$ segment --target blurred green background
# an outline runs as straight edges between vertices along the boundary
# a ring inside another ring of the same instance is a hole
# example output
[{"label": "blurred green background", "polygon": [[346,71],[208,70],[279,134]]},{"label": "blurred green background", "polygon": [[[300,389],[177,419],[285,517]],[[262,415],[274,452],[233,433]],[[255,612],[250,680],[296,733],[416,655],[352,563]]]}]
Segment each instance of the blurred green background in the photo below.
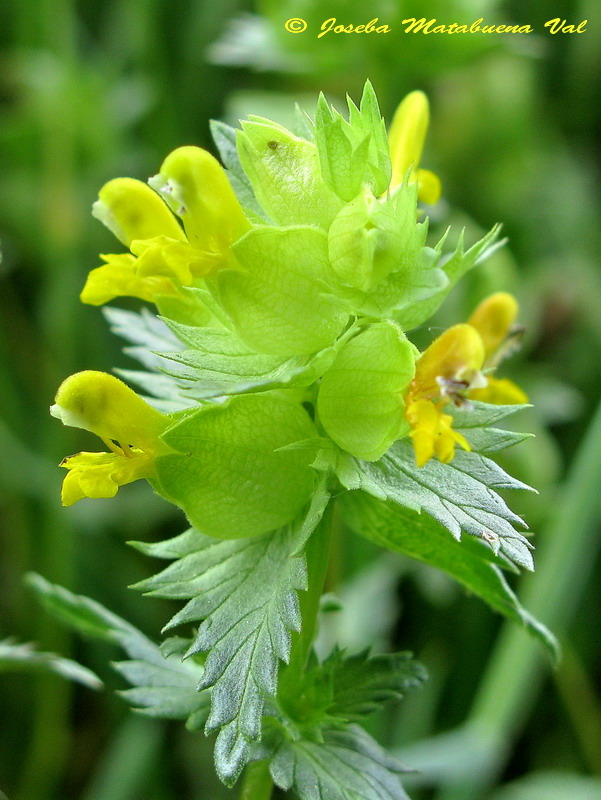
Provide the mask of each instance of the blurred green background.
[{"label": "blurred green background", "polygon": [[[600,154],[601,22],[597,0],[428,0],[371,0],[297,0],[177,0],[32,0],[0,7],[0,219],[3,259],[0,269],[0,504],[0,633],[72,657],[93,668],[112,689],[124,688],[107,662],[116,655],[107,647],[74,638],[41,610],[21,581],[28,569],[98,600],[155,638],[173,610],[126,589],[154,567],[123,543],[130,539],[155,540],[181,531],[184,520],[142,485],[127,486],[113,502],[87,501],[67,510],[59,508],[60,458],[91,446],[87,433],[60,427],[46,412],[61,379],[81,368],[132,367],[98,311],[77,301],[86,273],[115,242],[88,212],[101,184],[119,175],[148,178],[174,146],[193,143],[211,147],[207,120],[218,117],[232,123],[249,111],[289,122],[296,101],[311,112],[320,89],[341,106],[346,91],[357,100],[366,77],[372,79],[388,121],[402,95],[416,87],[429,92],[433,119],[423,165],[441,175],[445,200],[433,210],[433,228],[466,227],[469,241],[500,220],[510,243],[455,292],[433,327],[464,319],[485,293],[501,288],[516,292],[528,330],[523,350],[509,368],[536,405],[516,423],[538,435],[506,457],[517,476],[539,488],[540,495],[510,498],[536,534],[539,571],[516,582],[525,603],[560,635],[566,655],[554,675],[537,646],[433,570],[381,553],[348,534],[341,544],[329,588],[344,598],[344,611],[329,615],[322,625],[322,648],[336,635],[352,649],[368,645],[413,649],[430,670],[430,684],[395,710],[374,720],[373,732],[418,773],[405,781],[414,800],[599,800],[601,796],[601,642],[598,546],[601,491],[601,418],[595,411],[601,384]],[[217,800],[232,796],[212,777],[211,742],[173,725],[134,716],[112,691],[95,693],[53,676],[11,673],[0,675],[0,788],[13,800]],[[401,19],[425,15],[443,22],[529,23],[536,33],[525,35],[403,35]],[[376,16],[392,28],[390,35],[315,35],[328,17],[359,25]],[[550,17],[589,23],[585,34],[551,36],[542,25]],[[308,20],[305,34],[289,34],[282,25],[291,16]]]}]

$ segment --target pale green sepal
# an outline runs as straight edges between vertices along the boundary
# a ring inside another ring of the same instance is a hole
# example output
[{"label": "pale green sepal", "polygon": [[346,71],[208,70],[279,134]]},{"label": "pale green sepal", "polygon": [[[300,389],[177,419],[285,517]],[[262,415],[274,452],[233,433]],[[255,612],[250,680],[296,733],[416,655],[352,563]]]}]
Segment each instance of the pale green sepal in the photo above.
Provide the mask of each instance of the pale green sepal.
[{"label": "pale green sepal", "polygon": [[342,281],[352,287],[368,292],[373,289],[392,271],[398,271],[418,258],[424,239],[424,228],[418,224],[415,216],[403,201],[403,197],[388,198],[384,200],[378,199],[368,187],[364,187],[360,194],[340,211],[330,228],[328,236],[329,254],[333,269]]},{"label": "pale green sepal", "polygon": [[332,344],[349,321],[349,314],[324,295],[335,279],[328,260],[326,233],[310,226],[289,228],[258,228],[251,231],[234,245],[234,251],[242,270],[222,270],[210,287],[215,289],[217,298],[230,317],[240,338],[250,347],[261,353],[288,356],[314,353]]},{"label": "pale green sepal", "polygon": [[342,206],[342,201],[323,181],[319,167],[317,149],[315,145],[295,136],[284,128],[268,121],[254,121],[243,122],[243,130],[237,132],[237,147],[240,161],[253,188],[258,202],[276,224],[281,225],[305,224],[318,226],[326,230]]},{"label": "pale green sepal", "polygon": [[202,300],[200,294],[191,292],[187,287],[183,287],[177,295],[157,295],[155,299],[158,312],[162,318],[173,320],[182,324],[203,326],[215,324],[216,320],[214,316]]},{"label": "pale green sepal", "polygon": [[266,393],[234,397],[225,405],[204,407],[188,415],[165,432],[162,441],[179,453],[156,458],[157,481],[153,484],[158,492],[182,508],[194,526],[207,535],[223,539],[247,538],[260,535],[290,522],[310,497],[315,481],[315,473],[308,465],[308,456],[302,452],[275,452],[278,448],[316,435],[313,425],[303,406],[279,395]]},{"label": "pale green sepal", "polygon": [[409,431],[404,412],[404,392],[415,373],[415,349],[395,322],[384,321],[373,325],[349,341],[339,352],[332,366],[323,376],[318,396],[317,407],[320,421],[329,435],[341,448],[362,459],[374,461],[381,457],[396,440]]}]

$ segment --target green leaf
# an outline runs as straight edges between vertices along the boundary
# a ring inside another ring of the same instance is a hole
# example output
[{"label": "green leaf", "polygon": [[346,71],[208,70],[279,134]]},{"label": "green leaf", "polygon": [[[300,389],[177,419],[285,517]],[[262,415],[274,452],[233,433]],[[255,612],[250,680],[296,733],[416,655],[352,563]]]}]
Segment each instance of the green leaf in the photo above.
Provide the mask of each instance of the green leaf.
[{"label": "green leaf", "polygon": [[295,136],[280,125],[258,117],[251,117],[249,122],[242,122],[242,131],[237,132],[237,148],[240,161],[253,188],[256,198],[276,225],[317,225],[326,231],[343,203],[323,180],[319,167],[317,147],[313,144]]},{"label": "green leaf", "polygon": [[221,121],[211,120],[210,125],[211,134],[218,149],[222,161],[226,168],[229,180],[240,203],[249,217],[253,222],[264,220],[265,214],[254,194],[250,181],[245,173],[239,158],[236,145],[237,130]]},{"label": "green leaf", "polygon": [[103,685],[102,681],[89,669],[70,659],[64,658],[53,653],[37,651],[33,643],[19,643],[10,637],[0,641],[0,672],[15,671],[49,672],[57,674],[64,678],[78,682],[92,689],[100,689]]},{"label": "green leaf", "polygon": [[462,531],[483,539],[496,553],[500,551],[508,558],[528,570],[534,569],[529,541],[513,525],[527,527],[524,521],[510,510],[497,491],[507,489],[533,489],[509,476],[494,462],[479,453],[459,451],[448,465],[432,458],[424,467],[416,467],[412,444],[406,439],[395,443],[381,459],[374,463],[356,460],[345,454],[339,460],[337,468],[338,477],[346,488],[363,490],[382,500],[389,499],[415,511],[424,511],[449,530],[456,539],[460,539]]},{"label": "green leaf", "polygon": [[319,738],[321,728],[340,722],[357,721],[381,708],[387,702],[401,699],[408,690],[421,686],[427,677],[424,667],[412,658],[412,654],[406,652],[370,655],[368,650],[349,656],[337,648],[320,664],[314,655],[300,683],[292,687],[292,692],[280,693],[278,703],[282,721],[286,724]]},{"label": "green leaf", "polygon": [[219,300],[231,319],[241,339],[257,352],[285,356],[311,354],[331,345],[347,323],[349,314],[324,295],[328,285],[335,279],[328,260],[327,236],[316,228],[300,227],[282,229],[265,227],[252,230],[233,245],[233,250],[243,270],[221,270],[217,277],[216,289]]},{"label": "green leaf", "polygon": [[207,692],[199,692],[197,687],[203,677],[203,668],[193,659],[182,662],[181,648],[169,647],[168,641],[160,648],[136,628],[98,603],[86,597],[73,594],[64,588],[50,583],[38,574],[30,573],[27,579],[44,606],[52,615],[84,635],[102,639],[118,645],[127,653],[131,660],[116,663],[113,667],[135,687],[119,693],[138,711],[150,716],[188,720],[188,727],[194,729],[205,723],[208,710],[209,700]]},{"label": "green leaf", "polygon": [[288,661],[290,653],[290,631],[299,631],[301,622],[296,591],[306,588],[305,560],[299,552],[321,518],[329,497],[323,487],[316,492],[307,514],[281,530],[256,539],[217,541],[192,529],[170,541],[149,545],[137,543],[135,547],[152,556],[178,560],[158,574],[136,586],[153,596],[191,600],[170,622],[167,627],[202,621],[188,654],[207,652],[202,688],[212,688],[212,705],[206,731],[219,730],[215,752],[216,767],[220,778],[227,785],[234,784],[249,757],[250,744],[260,738],[264,698],[276,693],[278,660]]},{"label": "green leaf", "polygon": [[477,402],[471,402],[465,409],[450,407],[450,412],[454,418],[453,427],[466,437],[473,451],[484,454],[496,452],[514,445],[531,438],[532,434],[494,428],[494,424],[519,411],[529,408],[528,404],[496,405]]},{"label": "green leaf", "polygon": [[305,409],[295,400],[274,392],[233,397],[227,403],[203,407],[186,416],[166,431],[161,438],[175,453],[156,457],[156,479],[152,480],[157,491],[183,509],[193,525],[208,535],[222,539],[258,536],[290,522],[309,500],[315,483],[315,473],[309,466],[311,454],[299,449],[284,449],[288,445],[315,437],[315,429]]},{"label": "green leaf", "polygon": [[190,350],[161,354],[165,358],[182,365],[187,369],[178,371],[163,369],[178,380],[185,380],[188,385],[184,394],[190,398],[204,399],[288,386],[308,386],[324,373],[333,362],[336,354],[353,330],[350,329],[331,346],[311,356],[297,356],[283,360],[282,356],[258,354],[242,342],[234,332],[223,329],[189,327],[169,322],[181,341],[191,346]]},{"label": "green leaf", "polygon": [[147,394],[140,395],[152,406],[164,414],[171,414],[197,405],[194,398],[187,389],[187,385],[192,385],[182,376],[155,373],[139,370],[120,369],[116,368],[114,372],[128,383],[138,387]]},{"label": "green leaf", "polygon": [[209,711],[210,702],[209,693],[197,689],[203,674],[203,668],[192,659],[182,663],[182,653],[169,657],[165,657],[164,664],[157,664],[142,660],[131,660],[114,663],[113,667],[134,687],[119,693],[131,706],[148,716],[159,718],[187,720],[187,728],[197,730],[205,724]]},{"label": "green leaf", "polygon": [[301,800],[391,800],[409,800],[401,786],[398,776],[404,769],[398,761],[386,753],[376,741],[359,726],[351,725],[341,730],[333,727],[323,729],[323,741],[302,738],[292,741],[282,736],[272,738],[270,772],[275,784],[283,790],[293,789]]},{"label": "green leaf", "polygon": [[[496,241],[500,231],[500,225],[495,225],[483,238],[466,251],[464,249],[464,235],[462,231],[454,253],[441,262],[442,271],[447,279],[444,286],[434,293],[425,298],[404,307],[396,318],[406,331],[416,327],[431,317],[440,306],[457,283],[467,272],[486,259],[497,249],[505,243]],[[446,233],[436,247],[436,251],[440,252],[446,237]]]},{"label": "green leaf", "polygon": [[324,664],[332,663],[331,679],[333,688],[332,701],[328,709],[329,714],[349,720],[355,721],[380,709],[382,705],[391,701],[399,701],[407,691],[421,686],[427,678],[427,674],[423,666],[408,652],[402,652],[371,655],[366,651],[346,657],[341,651],[334,651]]},{"label": "green leaf", "polygon": [[403,392],[415,374],[415,349],[398,326],[389,320],[372,325],[349,341],[342,347],[328,371],[323,376],[318,396],[317,407],[320,421],[329,435],[339,446],[353,455],[371,461],[380,458],[393,442],[407,432],[408,426],[405,420]]},{"label": "green leaf", "polygon": [[183,349],[181,343],[164,322],[144,308],[139,313],[112,307],[104,307],[102,312],[113,333],[132,343],[133,347],[124,348],[125,353],[138,361],[148,369],[158,371],[162,363],[160,356],[154,351],[173,350]]},{"label": "green leaf", "polygon": [[496,611],[524,626],[535,636],[557,657],[558,647],[554,636],[525,609],[507,583],[500,568],[507,565],[506,561],[495,556],[490,549],[471,537],[464,537],[460,543],[453,539],[443,526],[430,517],[402,507],[390,501],[386,502],[378,501],[363,492],[352,492],[342,497],[342,508],[345,521],[354,531],[381,546],[441,569]]}]

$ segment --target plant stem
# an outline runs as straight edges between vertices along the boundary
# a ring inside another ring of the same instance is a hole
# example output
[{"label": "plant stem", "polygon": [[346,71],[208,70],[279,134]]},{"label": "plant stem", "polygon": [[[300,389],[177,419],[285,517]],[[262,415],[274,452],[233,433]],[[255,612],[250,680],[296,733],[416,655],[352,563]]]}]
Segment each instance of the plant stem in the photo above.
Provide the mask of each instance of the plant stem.
[{"label": "plant stem", "polygon": [[319,607],[328,568],[333,526],[333,503],[329,502],[321,521],[307,543],[305,551],[308,577],[308,589],[300,595],[300,608],[302,620],[302,628],[300,633],[293,635],[291,655],[289,665],[283,672],[281,680],[282,689],[292,687],[302,678],[317,631]]},{"label": "plant stem", "polygon": [[[558,634],[562,634],[575,611],[586,585],[598,545],[594,523],[601,486],[601,403],[575,457],[556,508],[557,512],[543,536],[537,572],[528,578],[521,594],[525,607]],[[476,697],[466,729],[473,732],[479,751],[470,758],[466,753],[466,763],[471,763],[470,772],[460,779],[452,780],[440,791],[439,800],[475,800],[483,796],[503,767],[512,742],[524,721],[535,698],[545,671],[545,663],[539,644],[516,626],[505,626]]]},{"label": "plant stem", "polygon": [[[328,568],[330,548],[332,536],[333,503],[329,502],[322,519],[308,541],[305,550],[307,569],[307,591],[300,593],[299,601],[302,623],[301,632],[293,634],[290,660],[288,666],[281,672],[279,693],[296,692],[296,688],[302,679],[317,631],[319,607]],[[250,764],[246,768],[240,796],[240,800],[269,800],[273,790],[273,785],[266,760]]]},{"label": "plant stem", "polygon": [[269,771],[268,761],[258,761],[250,764],[246,767],[242,789],[240,796],[240,800],[270,800],[273,789],[273,783]]}]

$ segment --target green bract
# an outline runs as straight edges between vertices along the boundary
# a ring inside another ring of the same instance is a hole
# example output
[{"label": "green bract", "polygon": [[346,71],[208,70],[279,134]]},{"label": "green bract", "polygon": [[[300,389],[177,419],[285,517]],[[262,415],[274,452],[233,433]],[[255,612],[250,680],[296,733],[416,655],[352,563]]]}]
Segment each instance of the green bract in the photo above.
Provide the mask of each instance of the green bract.
[{"label": "green bract", "polygon": [[323,178],[343,200],[351,201],[367,184],[377,196],[387,191],[391,177],[390,155],[385,125],[380,113],[373,86],[367,81],[359,109],[348,97],[349,121],[347,122],[335,108],[330,107],[322,94],[319,99],[316,115],[315,136]]},{"label": "green bract", "polygon": [[226,405],[201,408],[172,427],[163,435],[163,441],[179,453],[157,458],[157,490],[184,510],[193,525],[207,535],[225,539],[257,536],[284,525],[296,515],[310,498],[314,483],[314,473],[308,466],[306,454],[301,450],[281,450],[289,444],[315,436],[315,429],[302,406],[278,394],[261,394],[232,398]]},{"label": "green bract", "polygon": [[333,276],[327,253],[327,235],[320,230],[309,227],[282,228],[260,227],[250,232],[234,245],[233,250],[241,266],[240,271],[222,270],[218,277],[218,299],[231,318],[241,339],[260,352],[285,356],[308,354],[325,348],[336,339],[349,319],[349,315],[324,294]]},{"label": "green bract", "polygon": [[403,413],[405,391],[415,372],[416,350],[398,326],[392,322],[381,322],[373,325],[349,341],[340,351],[331,367],[322,378],[317,405],[319,418],[329,436],[343,449],[355,456],[370,461],[378,460],[392,444],[410,429]]}]

